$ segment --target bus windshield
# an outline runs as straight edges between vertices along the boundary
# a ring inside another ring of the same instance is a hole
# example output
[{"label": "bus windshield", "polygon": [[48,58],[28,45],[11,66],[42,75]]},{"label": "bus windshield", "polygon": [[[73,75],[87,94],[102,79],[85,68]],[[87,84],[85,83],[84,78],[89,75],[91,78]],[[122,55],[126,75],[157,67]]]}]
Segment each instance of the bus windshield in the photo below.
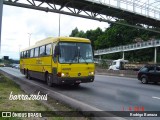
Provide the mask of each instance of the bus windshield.
[{"label": "bus windshield", "polygon": [[91,44],[87,43],[81,43],[65,42],[61,42],[59,43],[60,49],[59,62],[62,63],[93,63],[93,56]]}]

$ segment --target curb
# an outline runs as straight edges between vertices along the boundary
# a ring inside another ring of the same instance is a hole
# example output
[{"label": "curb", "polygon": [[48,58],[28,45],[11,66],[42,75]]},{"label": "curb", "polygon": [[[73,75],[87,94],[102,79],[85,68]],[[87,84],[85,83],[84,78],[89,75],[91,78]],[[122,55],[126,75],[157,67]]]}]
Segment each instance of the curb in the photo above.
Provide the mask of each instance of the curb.
[{"label": "curb", "polygon": [[116,74],[108,73],[102,73],[96,72],[97,75],[106,75],[111,76],[124,77],[133,78],[137,78],[137,76],[133,75],[120,74]]}]

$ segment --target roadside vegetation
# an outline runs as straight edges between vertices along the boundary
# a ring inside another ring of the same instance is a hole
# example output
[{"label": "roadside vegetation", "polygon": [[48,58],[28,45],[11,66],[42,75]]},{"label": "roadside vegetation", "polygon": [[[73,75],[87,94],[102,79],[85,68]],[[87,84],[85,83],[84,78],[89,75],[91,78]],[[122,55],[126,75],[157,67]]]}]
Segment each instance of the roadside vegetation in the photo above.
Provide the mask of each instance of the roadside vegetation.
[{"label": "roadside vegetation", "polygon": [[[78,28],[73,29],[70,35],[72,37],[82,37],[90,39],[94,50],[101,49],[124,45],[146,41],[153,40],[160,40],[160,34],[158,33],[153,32],[135,28],[124,26],[117,24],[110,23],[108,29],[107,27],[104,31],[100,28],[98,28],[94,30],[89,30],[85,32],[81,30],[78,30]],[[131,62],[150,62],[154,61],[154,48],[149,48],[140,50],[125,52],[125,59],[129,60]],[[101,55],[102,59],[113,59],[111,60],[121,59],[122,57],[122,53],[113,53],[115,54]],[[157,50],[157,62],[160,62],[160,47],[158,47]],[[123,20],[118,20],[115,22],[122,23],[127,23],[127,21]],[[152,30],[157,29],[155,28],[151,28]],[[136,24],[137,26],[141,26],[142,27],[141,25]],[[134,23],[131,24],[135,25]],[[146,51],[147,49],[147,53]]]},{"label": "roadside vegetation", "polygon": [[105,69],[108,69],[109,67],[109,63],[102,59],[103,60],[99,61],[101,63],[96,63],[95,65],[97,70],[99,68]]},{"label": "roadside vegetation", "polygon": [[[46,111],[72,111],[74,110],[69,107],[60,103],[59,102],[48,97],[47,101],[27,100],[9,100],[9,98],[11,91],[16,95],[21,94],[26,95],[26,93],[20,89],[20,86],[0,73],[0,111]],[[55,117],[31,118],[0,118],[2,120],[26,120],[30,119],[35,120],[78,120],[76,119],[84,120],[88,120],[88,118],[86,118],[82,116],[83,117],[77,117],[79,118],[73,117]],[[55,113],[56,115],[56,112]]]}]

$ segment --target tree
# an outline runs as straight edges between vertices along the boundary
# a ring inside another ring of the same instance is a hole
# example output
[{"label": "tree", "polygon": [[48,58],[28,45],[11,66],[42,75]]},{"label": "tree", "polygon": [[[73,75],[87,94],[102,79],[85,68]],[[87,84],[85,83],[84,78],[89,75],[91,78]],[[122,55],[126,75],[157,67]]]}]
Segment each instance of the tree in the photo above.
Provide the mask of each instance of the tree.
[{"label": "tree", "polygon": [[[103,31],[102,30],[102,29],[98,27],[97,29],[93,30],[88,30],[85,32],[81,30],[79,32],[78,28],[75,28],[72,32],[70,36],[75,37],[80,37],[87,38],[91,40],[92,48],[93,46],[94,50],[101,49],[103,49],[117,46],[130,44],[133,43],[144,41],[146,41],[150,39],[158,39],[160,38],[160,34],[153,32],[147,31],[143,29],[139,29],[121,25],[120,24],[110,23],[110,26]],[[147,53],[146,54],[146,50],[141,50],[126,52],[125,54],[125,58],[131,61],[140,61],[138,62],[145,61],[153,61],[153,49],[151,48],[149,49],[147,49]],[[103,55],[103,58],[113,59],[117,59],[122,58],[122,53],[113,53],[115,54]],[[127,21],[123,20],[118,20],[115,22],[119,23],[123,23],[127,24]],[[133,25],[137,25],[141,27],[144,27],[139,24],[132,23]],[[152,28],[153,30],[157,28]],[[160,57],[158,57],[158,59],[159,61]]]},{"label": "tree", "polygon": [[73,30],[72,31],[70,37],[75,37],[79,32],[77,27]]}]

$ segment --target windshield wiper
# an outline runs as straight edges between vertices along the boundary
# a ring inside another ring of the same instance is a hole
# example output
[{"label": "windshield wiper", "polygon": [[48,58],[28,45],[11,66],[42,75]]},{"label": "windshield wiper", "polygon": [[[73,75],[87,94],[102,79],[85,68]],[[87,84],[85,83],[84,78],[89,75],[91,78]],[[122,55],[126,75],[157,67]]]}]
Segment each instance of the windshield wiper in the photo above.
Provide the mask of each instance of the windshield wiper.
[{"label": "windshield wiper", "polygon": [[71,60],[72,61],[68,64],[72,64],[74,60],[76,63],[77,59],[78,56],[75,55]]},{"label": "windshield wiper", "polygon": [[83,58],[80,54],[79,56],[79,60],[81,57],[85,62],[87,64],[89,63],[87,62],[85,58],[84,60],[84,56]]}]

